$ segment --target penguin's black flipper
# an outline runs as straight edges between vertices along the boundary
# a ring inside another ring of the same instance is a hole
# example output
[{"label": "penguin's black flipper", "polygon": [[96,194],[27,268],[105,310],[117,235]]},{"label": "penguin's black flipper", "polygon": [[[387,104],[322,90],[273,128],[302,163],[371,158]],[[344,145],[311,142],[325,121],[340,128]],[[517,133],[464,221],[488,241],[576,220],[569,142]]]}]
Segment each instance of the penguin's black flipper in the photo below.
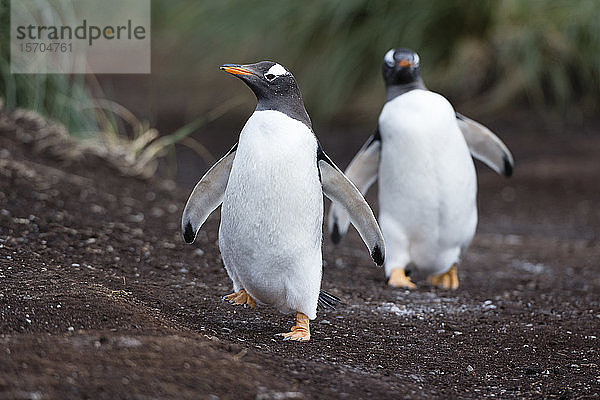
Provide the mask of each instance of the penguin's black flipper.
[{"label": "penguin's black flipper", "polygon": [[[368,140],[358,152],[348,166],[344,173],[349,180],[354,184],[364,197],[370,187],[377,179],[379,167],[381,147],[381,137],[378,127],[374,134],[370,136]],[[339,243],[346,233],[350,222],[348,215],[344,212],[342,207],[334,202],[329,209],[328,225],[328,229],[332,242],[336,244]]]},{"label": "penguin's black flipper", "polygon": [[512,154],[503,142],[492,132],[488,128],[477,122],[466,117],[460,113],[456,113],[457,122],[473,157],[483,162],[499,174],[509,177],[513,174],[514,160]]},{"label": "penguin's black flipper", "polygon": [[229,152],[209,169],[196,185],[187,202],[182,217],[182,231],[184,239],[188,243],[193,243],[196,237],[198,230],[208,217],[222,202],[225,190],[228,182],[229,176],[237,148],[237,142]]},{"label": "penguin's black flipper", "polygon": [[321,178],[323,192],[332,202],[337,203],[348,216],[351,222],[356,228],[365,244],[366,244],[373,259],[378,266],[384,263],[385,252],[383,236],[371,209],[364,198],[356,187],[339,169],[323,151],[319,145],[317,157],[317,163]]},{"label": "penguin's black flipper", "polygon": [[344,303],[339,298],[323,290],[321,290],[319,294],[318,303],[318,308],[324,310],[336,310],[337,306]]}]

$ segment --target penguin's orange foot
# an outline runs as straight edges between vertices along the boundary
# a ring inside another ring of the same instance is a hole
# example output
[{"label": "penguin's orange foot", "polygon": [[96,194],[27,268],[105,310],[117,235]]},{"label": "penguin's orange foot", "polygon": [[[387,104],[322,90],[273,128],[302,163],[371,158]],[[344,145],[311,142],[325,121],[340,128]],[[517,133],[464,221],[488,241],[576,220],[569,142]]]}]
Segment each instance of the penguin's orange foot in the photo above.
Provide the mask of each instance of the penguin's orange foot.
[{"label": "penguin's orange foot", "polygon": [[402,288],[413,289],[417,287],[406,274],[403,268],[396,268],[391,271],[388,281],[388,285],[395,288]]},{"label": "penguin's orange foot", "polygon": [[456,290],[459,286],[459,283],[457,271],[457,264],[453,264],[451,268],[446,272],[439,275],[435,275],[428,277],[427,281],[437,288]]},{"label": "penguin's orange foot", "polygon": [[292,327],[290,332],[278,334],[283,336],[283,340],[286,341],[290,340],[297,341],[310,341],[310,336],[309,317],[302,313],[297,312],[296,317],[296,325]]},{"label": "penguin's orange foot", "polygon": [[223,297],[223,300],[227,301],[231,304],[236,305],[242,305],[245,307],[249,307],[253,309],[256,307],[256,303],[254,299],[243,289],[235,293],[230,294]]}]

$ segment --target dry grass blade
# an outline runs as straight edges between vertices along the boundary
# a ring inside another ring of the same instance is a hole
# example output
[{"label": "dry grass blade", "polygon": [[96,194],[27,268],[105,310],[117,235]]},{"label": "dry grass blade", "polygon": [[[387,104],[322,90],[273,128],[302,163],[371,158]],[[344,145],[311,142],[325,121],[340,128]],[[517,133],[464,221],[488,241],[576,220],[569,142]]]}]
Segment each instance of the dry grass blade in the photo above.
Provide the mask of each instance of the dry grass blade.
[{"label": "dry grass blade", "polygon": [[133,168],[143,175],[145,175],[154,169],[153,161],[164,152],[166,148],[175,144],[186,138],[192,133],[201,127],[217,119],[232,109],[242,104],[245,100],[246,96],[240,96],[235,97],[215,108],[203,116],[198,118],[169,135],[159,138],[145,148],[142,153],[137,159]]},{"label": "dry grass blade", "polygon": [[[216,160],[201,143],[188,136],[201,127],[219,118],[227,112],[243,103],[245,96],[237,96],[169,135],[161,137],[156,129],[148,128],[124,107],[116,103],[104,100],[96,102],[95,110],[106,129],[99,131],[88,131],[85,138],[76,139],[70,136],[63,125],[51,122],[35,111],[18,109],[9,115],[5,114],[6,119],[26,127],[18,130],[21,141],[32,143],[36,152],[43,152],[64,160],[79,160],[88,155],[93,155],[106,161],[125,175],[149,178],[155,174],[160,158],[175,144],[181,142],[198,153],[206,163],[212,164]],[[134,137],[130,138],[112,129],[116,124],[108,123],[116,116],[126,122],[134,133]]]}]

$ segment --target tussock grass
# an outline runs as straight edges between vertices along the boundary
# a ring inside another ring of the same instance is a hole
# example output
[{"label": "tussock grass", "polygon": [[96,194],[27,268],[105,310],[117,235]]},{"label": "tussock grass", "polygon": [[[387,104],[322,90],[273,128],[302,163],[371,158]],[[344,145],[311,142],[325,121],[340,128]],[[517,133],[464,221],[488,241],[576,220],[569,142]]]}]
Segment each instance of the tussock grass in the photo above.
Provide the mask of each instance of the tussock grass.
[{"label": "tussock grass", "polygon": [[312,114],[318,118],[329,117],[347,107],[350,99],[366,104],[370,113],[377,112],[383,89],[379,71],[383,55],[391,47],[403,46],[415,49],[421,54],[423,74],[428,86],[454,99],[485,111],[504,109],[518,103],[529,103],[544,109],[578,115],[593,112],[600,104],[600,2],[595,0],[420,0],[346,0],[287,2],[272,0],[249,2],[229,0],[207,2],[156,0],[153,11],[161,16],[157,30],[172,39],[178,34],[185,37],[187,47],[199,49],[196,62],[211,68],[224,60],[254,61],[262,59],[275,59],[291,67],[299,80]]},{"label": "tussock grass", "polygon": [[81,134],[98,128],[96,114],[88,107],[92,104],[93,99],[87,87],[84,75],[34,74],[10,74],[10,0],[0,0],[0,96],[4,97],[5,107],[13,110],[18,107],[35,110],[46,116],[61,122],[74,134]]},{"label": "tussock grass", "polygon": [[[185,80],[202,79],[199,70],[212,70],[222,62],[273,59],[291,67],[300,82],[311,116],[318,122],[357,107],[373,117],[379,110],[384,92],[379,71],[383,54],[391,47],[403,46],[415,49],[421,54],[423,75],[429,87],[474,110],[497,111],[528,102],[545,111],[578,116],[594,113],[600,105],[600,0],[423,0],[419,1],[397,0],[322,0],[291,1],[265,0],[258,2],[237,1],[154,0],[152,4],[154,53],[173,75]],[[70,134],[88,143],[94,141],[111,153],[121,154],[125,164],[141,175],[150,173],[157,158],[179,140],[194,148],[208,163],[212,157],[200,143],[190,138],[189,134],[211,118],[205,115],[167,137],[159,138],[157,132],[118,105],[97,100],[91,95],[89,77],[57,75],[12,75],[9,63],[9,0],[0,0],[0,92],[6,109],[27,108],[64,124]],[[163,50],[177,48],[177,57],[161,57]],[[123,135],[124,125],[134,134]]]},{"label": "tussock grass", "polygon": [[48,153],[60,158],[74,160],[90,155],[101,158],[124,174],[148,178],[155,174],[161,157],[173,150],[175,143],[181,142],[197,152],[206,163],[215,162],[214,158],[201,143],[188,137],[195,130],[220,116],[228,109],[240,104],[240,98],[235,98],[170,134],[162,136],[145,121],[140,121],[128,110],[119,104],[93,96],[91,88],[100,88],[93,75],[29,74],[12,74],[10,70],[10,33],[8,29],[10,18],[10,0],[0,0],[0,43],[0,109],[5,108],[4,116],[7,121],[20,121],[33,127],[21,135],[21,140],[32,143],[36,151]]},{"label": "tussock grass", "polygon": [[[143,178],[149,178],[155,175],[160,161],[176,144],[181,142],[197,152],[207,165],[212,165],[216,160],[201,143],[188,137],[196,129],[218,118],[231,109],[239,105],[241,99],[238,97],[184,126],[169,135],[159,136],[158,132],[137,119],[120,105],[104,100],[97,103],[99,112],[100,130],[85,137],[75,137],[70,135],[63,125],[48,119],[35,111],[19,108],[12,111],[3,110],[3,104],[0,100],[0,127],[7,130],[13,130],[20,141],[31,144],[35,152],[47,154],[57,158],[72,161],[92,156],[102,159],[125,175]],[[107,120],[106,115],[119,118],[130,125],[130,129],[135,132],[132,138],[117,133],[103,124],[114,122]]]}]

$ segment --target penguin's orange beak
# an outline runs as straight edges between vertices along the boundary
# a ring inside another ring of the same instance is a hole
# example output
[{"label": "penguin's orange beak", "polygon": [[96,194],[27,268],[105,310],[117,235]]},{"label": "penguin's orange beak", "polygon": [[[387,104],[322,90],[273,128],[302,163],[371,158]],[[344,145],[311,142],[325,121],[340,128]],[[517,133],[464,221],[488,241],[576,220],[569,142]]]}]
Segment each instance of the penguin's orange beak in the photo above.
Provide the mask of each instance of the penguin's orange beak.
[{"label": "penguin's orange beak", "polygon": [[236,75],[254,75],[252,72],[246,69],[242,66],[234,64],[225,64],[220,67],[220,69],[231,74]]},{"label": "penguin's orange beak", "polygon": [[402,67],[408,67],[414,65],[407,59],[401,59],[397,64]]}]

